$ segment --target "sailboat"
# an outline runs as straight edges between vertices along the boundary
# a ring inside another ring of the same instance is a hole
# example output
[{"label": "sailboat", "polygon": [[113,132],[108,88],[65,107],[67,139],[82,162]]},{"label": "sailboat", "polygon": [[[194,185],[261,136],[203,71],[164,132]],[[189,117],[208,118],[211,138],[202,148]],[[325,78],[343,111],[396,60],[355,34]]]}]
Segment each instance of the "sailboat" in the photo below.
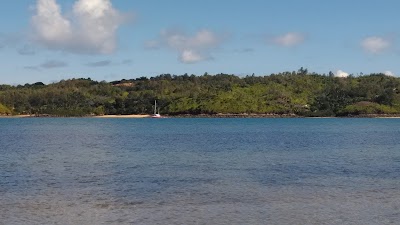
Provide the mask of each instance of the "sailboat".
[{"label": "sailboat", "polygon": [[154,108],[154,114],[150,117],[153,118],[161,118],[161,114],[160,116],[159,111],[157,111],[157,103],[155,99]]}]

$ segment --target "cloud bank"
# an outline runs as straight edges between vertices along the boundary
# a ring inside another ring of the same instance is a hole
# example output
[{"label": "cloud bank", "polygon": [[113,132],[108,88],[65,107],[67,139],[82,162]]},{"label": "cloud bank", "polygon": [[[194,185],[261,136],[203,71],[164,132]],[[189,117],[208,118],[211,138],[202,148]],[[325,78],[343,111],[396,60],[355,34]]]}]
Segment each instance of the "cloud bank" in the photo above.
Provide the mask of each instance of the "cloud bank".
[{"label": "cloud bank", "polygon": [[372,37],[368,37],[362,40],[361,45],[361,46],[366,52],[374,54],[378,54],[383,52],[387,50],[387,49],[391,47],[391,41],[385,38],[380,37],[376,36],[370,36]]},{"label": "cloud bank", "polygon": [[31,22],[33,32],[34,40],[46,47],[51,49],[67,51],[75,53],[96,54],[109,54],[115,51],[116,47],[116,34],[118,29],[127,18],[113,7],[110,0],[79,0],[74,3],[70,18],[66,16],[62,13],[60,5],[54,0],[37,0],[35,15],[32,17]]},{"label": "cloud bank", "polygon": [[206,60],[212,59],[211,52],[215,49],[220,46],[225,38],[224,35],[220,35],[206,29],[198,30],[194,35],[191,36],[181,31],[175,30],[164,30],[162,31],[158,40],[152,40],[145,43],[145,47],[151,49],[158,49],[162,47],[166,47],[174,51],[178,52],[178,57],[181,62],[188,64],[195,63]]}]

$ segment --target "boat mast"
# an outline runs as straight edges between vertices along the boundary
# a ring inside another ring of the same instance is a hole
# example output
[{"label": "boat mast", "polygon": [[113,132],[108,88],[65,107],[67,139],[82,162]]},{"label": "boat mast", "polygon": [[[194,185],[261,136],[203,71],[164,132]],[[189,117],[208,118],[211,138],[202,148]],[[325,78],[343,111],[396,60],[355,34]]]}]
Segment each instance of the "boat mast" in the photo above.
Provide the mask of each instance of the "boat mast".
[{"label": "boat mast", "polygon": [[157,114],[157,104],[155,99],[154,108],[154,114]]}]

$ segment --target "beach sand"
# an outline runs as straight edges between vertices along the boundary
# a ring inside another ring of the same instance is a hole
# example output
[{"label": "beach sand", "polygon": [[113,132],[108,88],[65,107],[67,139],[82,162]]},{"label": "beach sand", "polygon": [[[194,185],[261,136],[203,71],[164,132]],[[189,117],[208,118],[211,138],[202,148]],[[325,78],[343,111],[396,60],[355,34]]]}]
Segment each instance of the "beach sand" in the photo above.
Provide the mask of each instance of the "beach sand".
[{"label": "beach sand", "polygon": [[[94,116],[85,116],[83,117],[101,118],[149,118],[152,116],[148,115],[141,115],[136,114],[132,115],[112,115]],[[44,117],[53,117],[51,116],[46,116],[28,115],[9,115],[11,116],[4,115],[0,115],[0,118],[27,118]]]},{"label": "beach sand", "polygon": [[34,115],[0,115],[0,118],[23,118],[34,117]]},{"label": "beach sand", "polygon": [[94,118],[149,118],[152,116],[148,115],[140,115],[134,114],[132,115],[108,115],[98,116],[94,116]]}]

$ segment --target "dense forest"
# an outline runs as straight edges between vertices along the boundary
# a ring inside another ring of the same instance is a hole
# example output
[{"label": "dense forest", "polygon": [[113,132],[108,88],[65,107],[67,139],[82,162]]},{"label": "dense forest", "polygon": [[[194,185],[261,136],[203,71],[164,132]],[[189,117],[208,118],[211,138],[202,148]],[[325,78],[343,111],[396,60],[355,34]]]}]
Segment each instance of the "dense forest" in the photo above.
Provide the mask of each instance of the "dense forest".
[{"label": "dense forest", "polygon": [[97,81],[87,78],[65,80],[47,85],[41,82],[16,86],[0,85],[0,115],[9,115],[30,114],[34,115],[69,116],[148,114],[152,113],[153,102],[157,100],[161,114],[174,115],[190,114],[194,115],[205,114],[209,115],[218,114],[250,114],[306,116],[353,116],[377,114],[400,114],[400,79],[382,74],[373,74],[343,78],[335,77],[331,72],[327,75],[323,74],[310,73],[305,69],[301,68],[297,71],[287,72],[265,76],[257,76],[251,75],[243,77],[226,74],[210,75],[206,73],[200,76],[184,74],[180,75],[162,74],[158,76],[149,78],[145,77],[111,82]]}]

